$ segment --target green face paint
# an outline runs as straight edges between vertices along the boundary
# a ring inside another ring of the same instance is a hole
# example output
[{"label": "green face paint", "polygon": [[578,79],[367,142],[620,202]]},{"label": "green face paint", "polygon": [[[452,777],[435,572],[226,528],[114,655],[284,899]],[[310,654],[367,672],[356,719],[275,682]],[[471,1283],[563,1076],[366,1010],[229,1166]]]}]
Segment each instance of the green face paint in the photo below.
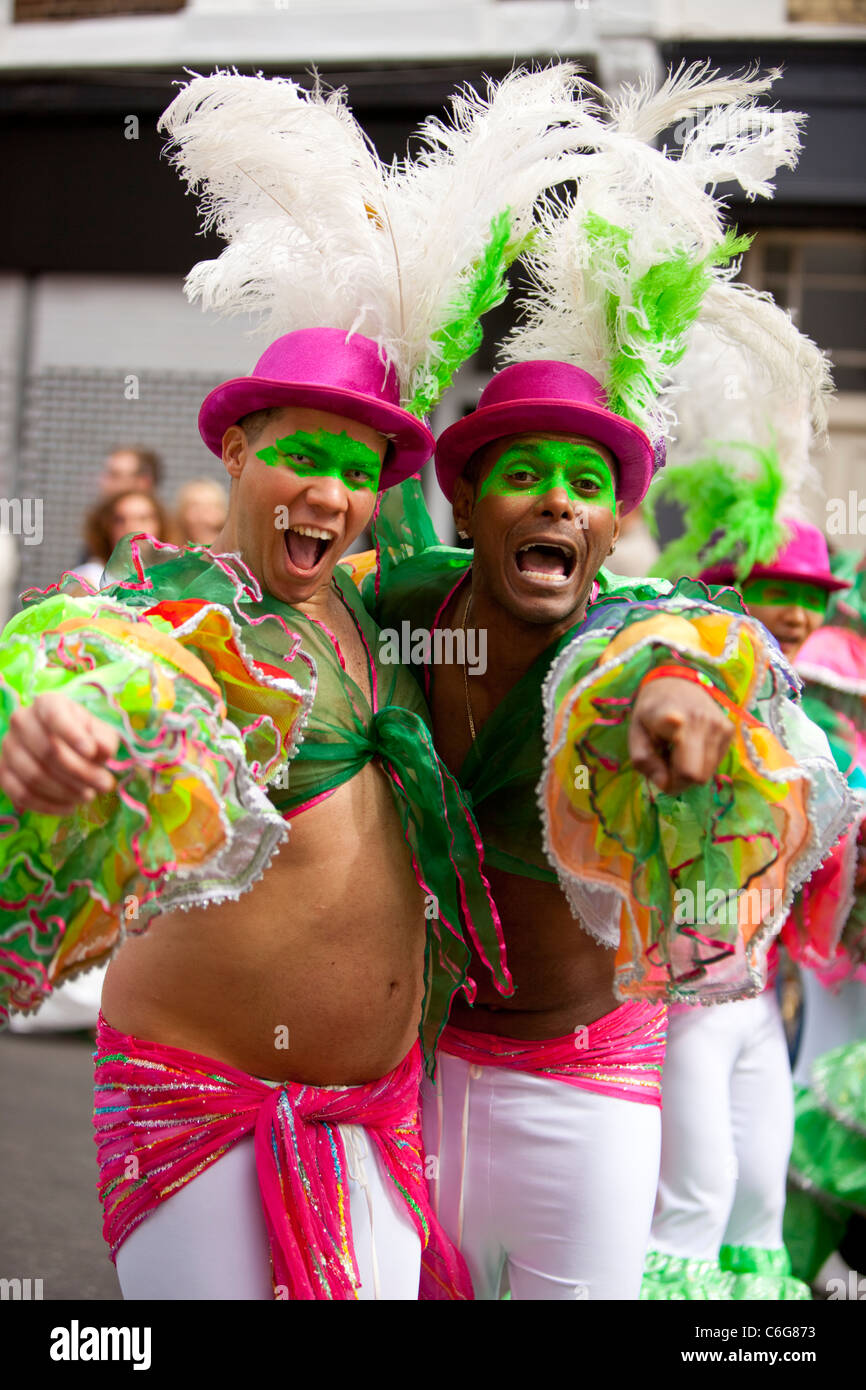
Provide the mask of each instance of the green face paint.
[{"label": "green face paint", "polygon": [[519,496],[542,496],[556,488],[562,488],[572,502],[582,505],[601,505],[613,513],[616,503],[614,482],[611,468],[593,448],[565,440],[541,440],[512,445],[499,457],[481,487],[478,500],[488,495]]},{"label": "green face paint", "polygon": [[823,615],[826,611],[828,599],[827,591],[818,586],[805,582],[766,577],[746,580],[740,589],[747,605],[753,603],[760,606],[785,607],[800,606]]},{"label": "green face paint", "polygon": [[382,464],[375,450],[352,438],[344,431],[338,434],[319,429],[315,434],[300,431],[276,441],[274,445],[257,452],[256,456],[270,466],[285,466],[299,476],[332,476],[338,478],[349,490],[366,489],[377,491]]}]

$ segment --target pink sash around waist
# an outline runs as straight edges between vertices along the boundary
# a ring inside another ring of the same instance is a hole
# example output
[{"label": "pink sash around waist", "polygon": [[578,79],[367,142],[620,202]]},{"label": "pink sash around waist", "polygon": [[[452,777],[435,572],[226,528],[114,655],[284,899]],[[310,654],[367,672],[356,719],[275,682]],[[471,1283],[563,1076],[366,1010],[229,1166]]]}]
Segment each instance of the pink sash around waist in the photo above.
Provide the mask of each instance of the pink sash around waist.
[{"label": "pink sash around waist", "polygon": [[664,1060],[667,1023],[667,1007],[642,1001],[628,1001],[609,1014],[563,1037],[535,1041],[519,1040],[447,1026],[440,1039],[440,1051],[480,1066],[503,1067],[554,1078],[572,1086],[639,1103],[661,1106],[661,1071]]},{"label": "pink sash around waist", "polygon": [[360,1281],[352,1239],[345,1149],[340,1124],[362,1124],[408,1212],[425,1248],[421,1298],[472,1298],[471,1283],[462,1260],[441,1231],[428,1203],[418,1112],[421,1054],[418,1044],[395,1069],[379,1080],[343,1089],[318,1087],[295,1082],[272,1085],[196,1053],[135,1038],[115,1030],[100,1016],[96,1039],[94,1124],[99,1166],[99,1193],[104,1209],[104,1235],[113,1256],[131,1231],[164,1200],[249,1133],[254,1133],[256,1167],[271,1250],[275,1296],[306,1300],[357,1298]]}]

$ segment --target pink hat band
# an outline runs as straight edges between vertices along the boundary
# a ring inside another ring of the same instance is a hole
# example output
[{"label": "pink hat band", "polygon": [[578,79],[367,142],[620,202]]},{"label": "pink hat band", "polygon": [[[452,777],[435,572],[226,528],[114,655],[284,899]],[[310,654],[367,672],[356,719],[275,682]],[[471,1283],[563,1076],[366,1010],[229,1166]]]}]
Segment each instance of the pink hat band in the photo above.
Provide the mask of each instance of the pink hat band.
[{"label": "pink hat band", "polygon": [[[784,523],[790,533],[790,538],[780,549],[772,563],[765,565],[754,565],[747,579],[770,578],[804,582],[832,591],[850,588],[850,582],[836,578],[831,571],[827,543],[823,534],[816,526],[786,518]],[[699,576],[701,580],[710,583],[734,584],[736,577],[733,563],[722,563],[703,570]]]},{"label": "pink hat band", "polygon": [[221,458],[224,432],[247,414],[266,408],[295,406],[323,410],[366,425],[391,439],[379,487],[387,488],[417,472],[432,454],[433,436],[423,423],[401,408],[399,385],[393,368],[383,363],[377,343],[363,336],[332,328],[313,328],[287,333],[269,345],[249,376],[229,380],[208,393],[199,413],[199,429],[206,446]]},{"label": "pink hat band", "polygon": [[511,365],[493,377],[481,395],[477,409],[444,431],[436,447],[436,472],[443,493],[451,501],[456,483],[471,457],[489,442],[512,435],[538,432],[582,436],[604,445],[614,455],[618,470],[617,497],[626,513],[642,501],[655,470],[663,464],[663,450],[655,451],[646,434],[634,424],[609,410],[603,386],[590,374],[570,364],[553,360],[537,360]]}]

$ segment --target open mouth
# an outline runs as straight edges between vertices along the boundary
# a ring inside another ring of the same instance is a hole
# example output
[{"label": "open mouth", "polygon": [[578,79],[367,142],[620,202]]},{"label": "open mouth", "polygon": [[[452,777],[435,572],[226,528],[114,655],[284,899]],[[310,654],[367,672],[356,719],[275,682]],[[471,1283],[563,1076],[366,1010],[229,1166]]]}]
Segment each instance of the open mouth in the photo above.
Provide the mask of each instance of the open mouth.
[{"label": "open mouth", "polygon": [[320,566],[335,539],[333,533],[312,526],[295,525],[289,527],[284,533],[284,541],[290,566],[299,574],[306,576],[312,575]]},{"label": "open mouth", "polygon": [[575,568],[576,558],[574,551],[565,546],[550,542],[536,542],[522,546],[517,552],[515,558],[517,569],[526,579],[550,585],[564,584],[569,580]]}]

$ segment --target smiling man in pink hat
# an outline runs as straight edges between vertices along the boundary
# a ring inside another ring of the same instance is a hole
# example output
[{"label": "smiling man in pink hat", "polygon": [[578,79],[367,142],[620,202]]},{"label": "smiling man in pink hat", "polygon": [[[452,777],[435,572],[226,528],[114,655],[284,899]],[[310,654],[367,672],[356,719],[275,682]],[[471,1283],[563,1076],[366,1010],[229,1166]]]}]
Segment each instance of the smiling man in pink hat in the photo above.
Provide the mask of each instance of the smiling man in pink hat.
[{"label": "smiling man in pink hat", "polygon": [[[625,581],[603,570],[624,513],[641,502],[652,475],[655,453],[645,433],[609,409],[600,383],[567,362],[537,361],[509,366],[491,381],[474,412],[444,432],[436,448],[437,477],[472,551],[432,547],[381,573],[378,618],[384,628],[408,619],[414,631],[484,631],[487,657],[484,673],[429,661],[419,668],[431,709],[437,750],[468,795],[482,835],[485,865],[501,921],[515,994],[503,999],[482,981],[474,1004],[455,998],[441,1042],[437,1078],[422,1085],[425,1148],[439,1162],[431,1186],[434,1210],[469,1266],[476,1298],[560,1299],[638,1298],[658,1179],[666,1002],[737,1000],[761,987],[765,954],[794,888],[824,852],[809,841],[819,828],[825,848],[844,825],[848,800],[819,734],[793,709],[782,672],[773,672],[771,648],[733,594],[718,608],[698,582]],[[675,911],[683,897],[700,898],[701,886],[737,906],[708,928],[701,907],[684,920]],[[814,777],[821,809],[808,809],[806,788]],[[788,748],[813,759],[800,768]],[[784,726],[787,749],[769,731]]]},{"label": "smiling man in pink hat", "polygon": [[[31,896],[46,932],[56,910],[64,919],[48,969],[26,951],[17,960],[11,1003],[31,1006],[64,969],[80,968],[158,914],[152,930],[129,938],[108,969],[97,1036],[95,1117],[106,1233],[126,1298],[417,1298],[421,1250],[435,1225],[426,1200],[417,1114],[421,1019],[435,1038],[469,961],[461,930],[470,923],[491,960],[499,949],[468,813],[432,748],[422,696],[407,672],[378,662],[376,629],[336,561],[370,522],[379,491],[415,472],[433,446],[427,427],[401,408],[393,372],[383,373],[376,343],[332,328],[290,332],[270,346],[251,374],[211,392],[200,411],[200,432],[232,478],[228,522],[211,548],[162,546],[142,536],[127,539],[111,559],[111,586],[95,600],[60,597],[27,612],[49,650],[62,649],[68,679],[21,703],[1,744],[0,785],[20,817],[21,835],[39,824],[56,871]],[[86,894],[64,904],[59,876],[71,853]],[[97,701],[84,699],[77,675],[102,670]],[[86,634],[88,655],[63,636],[64,625]],[[121,882],[128,911],[105,911]],[[137,670],[145,682],[139,707],[131,703]],[[15,842],[3,861],[7,875],[18,862]],[[96,835],[118,855],[90,852]],[[291,836],[268,864],[292,817]]]},{"label": "smiling man in pink hat", "polygon": [[[515,988],[506,999],[480,985],[474,1005],[454,999],[434,1081],[424,1083],[422,1111],[434,1209],[468,1263],[476,1297],[560,1300],[638,1298],[657,1185],[667,1001],[738,999],[760,989],[767,949],[795,889],[821,859],[815,842],[839,836],[850,805],[827,748],[805,768],[798,755],[807,740],[776,649],[733,593],[714,603],[699,582],[625,581],[603,570],[624,515],[639,504],[661,462],[672,413],[663,396],[669,368],[683,357],[706,297],[712,320],[794,362],[796,330],[772,305],[758,325],[744,315],[749,293],[724,269],[745,243],[723,227],[707,164],[646,146],[677,104],[706,101],[694,140],[726,132],[724,179],[741,174],[752,195],[755,141],[775,168],[786,115],[753,110],[760,83],[703,84],[704,69],[669,77],[661,94],[632,91],[585,120],[588,155],[573,198],[543,208],[527,259],[531,289],[504,351],[509,363],[483,391],[476,410],[446,429],[436,444],[436,473],[468,551],[437,546],[418,525],[414,552],[387,500],[379,517],[378,621],[431,636],[411,646],[429,700],[438,752],[464,788],[476,816]],[[485,670],[435,663],[439,628],[486,635]],[[731,906],[730,914],[709,923],[701,895],[707,888]],[[683,896],[698,906],[683,919],[675,911]]]},{"label": "smiling man in pink hat", "polygon": [[[534,197],[554,177],[574,75],[567,69],[515,75],[421,134],[418,160],[383,167],[338,93],[227,73],[191,81],[164,116],[190,187],[206,191],[230,246],[191,275],[222,309],[260,307],[286,327],[248,375],[221,384],[203,402],[199,431],[232,480],[227,525],[211,547],[176,548],[132,536],[111,557],[107,588],[89,598],[66,582],[7,631],[0,658],[0,713],[8,722],[0,753],[0,812],[8,829],[0,862],[0,1005],[30,1009],[64,976],[112,953],[97,1040],[95,1122],[105,1234],[127,1298],[417,1299],[423,1246],[428,1297],[471,1297],[465,1268],[438,1232],[427,1194],[418,1109],[422,1051],[429,1069],[455,991],[474,992],[469,943],[507,994],[500,926],[480,864],[478,830],[454,780],[435,753],[424,697],[408,671],[381,658],[378,632],[340,558],[370,522],[379,498],[417,472],[433,450],[424,416],[475,343],[477,317],[505,295],[504,272],[531,226]],[[470,169],[474,196],[457,201]],[[502,159],[490,160],[494,125]]]},{"label": "smiling man in pink hat", "polygon": [[[613,583],[599,571],[616,541],[621,514],[639,503],[652,476],[653,450],[642,430],[608,410],[600,385],[575,366],[549,361],[510,366],[491,381],[474,413],[447,430],[437,445],[437,477],[473,552],[430,551],[397,567],[384,586],[381,625],[410,617],[415,628],[486,631],[487,673],[467,676],[466,668],[430,665],[425,674],[438,752],[470,796],[484,842],[485,864],[503,927],[515,992],[507,1003],[481,985],[474,1006],[454,1004],[441,1044],[436,1084],[425,1092],[423,1111],[426,1149],[440,1164],[431,1190],[438,1215],[467,1260],[477,1298],[497,1297],[504,1277],[514,1297],[526,1299],[633,1298],[638,1294],[658,1172],[660,1071],[664,1050],[664,1004],[637,999],[618,1005],[614,992],[615,955],[593,934],[575,930],[574,914],[546,852],[536,792],[545,764],[543,684],[552,681],[557,658],[568,651],[587,680],[597,653],[590,630],[617,632],[630,602],[606,608],[596,602]],[[670,795],[702,784],[714,774],[732,739],[731,724],[708,690],[661,664],[660,679],[646,680],[653,660],[631,685],[631,719],[623,722],[623,743],[635,776],[645,775]],[[584,666],[573,644],[592,645]]]}]

